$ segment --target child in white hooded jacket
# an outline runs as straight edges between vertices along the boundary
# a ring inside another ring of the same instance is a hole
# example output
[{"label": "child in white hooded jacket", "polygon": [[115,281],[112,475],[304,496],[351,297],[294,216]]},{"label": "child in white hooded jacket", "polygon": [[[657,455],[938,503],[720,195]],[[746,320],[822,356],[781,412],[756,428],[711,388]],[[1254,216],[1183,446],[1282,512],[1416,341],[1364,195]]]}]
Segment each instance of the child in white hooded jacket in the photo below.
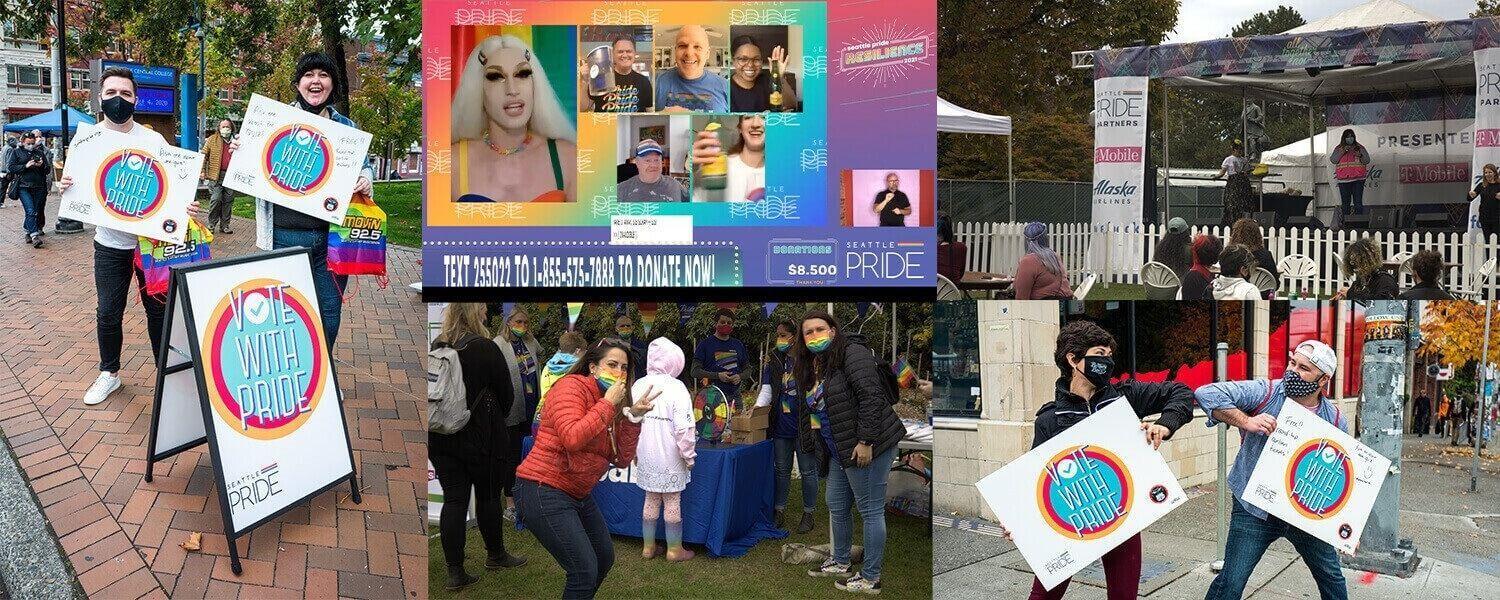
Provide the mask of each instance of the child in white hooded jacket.
[{"label": "child in white hooded jacket", "polygon": [[686,561],[695,554],[682,546],[682,519],[680,507],[681,493],[687,485],[696,453],[696,437],[692,398],[684,384],[678,378],[684,366],[684,355],[679,347],[666,338],[657,338],[649,344],[647,355],[647,375],[637,380],[632,388],[633,397],[650,389],[660,392],[651,411],[644,416],[636,454],[636,482],[646,493],[642,516],[643,557],[650,559],[661,554],[655,542],[658,513],[664,518],[667,545],[666,556],[669,561]]}]

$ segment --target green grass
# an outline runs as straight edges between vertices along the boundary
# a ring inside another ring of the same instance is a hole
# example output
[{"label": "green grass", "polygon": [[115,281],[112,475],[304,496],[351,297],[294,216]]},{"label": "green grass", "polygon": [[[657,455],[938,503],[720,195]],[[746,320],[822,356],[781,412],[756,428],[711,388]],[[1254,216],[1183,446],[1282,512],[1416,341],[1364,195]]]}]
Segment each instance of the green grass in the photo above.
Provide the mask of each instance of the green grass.
[{"label": "green grass", "polygon": [[[698,556],[684,563],[668,563],[662,558],[642,560],[640,539],[613,535],[616,562],[598,593],[599,598],[652,598],[675,599],[702,598],[846,598],[863,597],[836,590],[833,579],[808,577],[805,572],[814,565],[794,565],[781,562],[781,547],[783,543],[823,544],[829,541],[828,514],[821,492],[815,513],[816,527],[804,535],[792,531],[787,539],[762,541],[740,558],[711,558],[702,546],[687,544]],[[529,558],[528,564],[516,569],[493,571],[484,570],[485,549],[477,529],[471,528],[466,541],[466,569],[481,578],[477,584],[456,593],[444,590],[446,568],[435,528],[430,528],[429,559],[429,597],[435,600],[453,598],[554,598],[561,595],[565,573],[529,531],[517,531],[507,522],[505,541],[508,552]],[[931,521],[888,514],[886,550],[882,576],[882,598],[932,598]],[[792,506],[800,507],[800,484],[792,481]],[[861,544],[860,521],[856,510],[854,544]],[[800,515],[794,507],[788,516],[790,527]]]},{"label": "green grass", "polygon": [[[389,244],[411,247],[419,247],[421,240],[421,181],[399,181],[397,182],[378,182],[374,184],[376,202],[387,215],[387,236]],[[253,199],[245,195],[236,195],[232,210],[234,215],[250,219],[256,218]],[[200,201],[207,207],[207,192],[200,192]]]}]

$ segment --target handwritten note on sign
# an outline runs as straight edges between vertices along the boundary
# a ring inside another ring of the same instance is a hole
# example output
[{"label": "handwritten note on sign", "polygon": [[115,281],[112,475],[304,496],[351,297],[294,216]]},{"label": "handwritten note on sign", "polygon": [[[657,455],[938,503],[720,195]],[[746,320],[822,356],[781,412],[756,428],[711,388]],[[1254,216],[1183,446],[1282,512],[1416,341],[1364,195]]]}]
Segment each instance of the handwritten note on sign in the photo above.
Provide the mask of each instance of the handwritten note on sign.
[{"label": "handwritten note on sign", "polygon": [[1183,491],[1161,455],[1150,447],[1128,402],[1121,398],[975,483],[981,495],[1012,536],[1023,557],[1044,586],[1050,590],[1187,500]]},{"label": "handwritten note on sign", "polygon": [[1278,415],[1276,428],[1269,438],[1245,489],[1243,500],[1334,546],[1337,550],[1352,554],[1357,548],[1361,533],[1391,464],[1388,459],[1295,402],[1286,402]]},{"label": "handwritten note on sign", "polygon": [[223,182],[226,187],[332,223],[342,223],[372,139],[370,134],[259,95],[253,95],[246,109],[237,151],[232,156]]},{"label": "handwritten note on sign", "polygon": [[63,174],[72,178],[74,184],[62,193],[58,216],[175,244],[182,244],[188,228],[188,207],[196,193],[203,158],[202,154],[172,146],[153,137],[134,136],[92,125],[80,124],[70,144]]}]

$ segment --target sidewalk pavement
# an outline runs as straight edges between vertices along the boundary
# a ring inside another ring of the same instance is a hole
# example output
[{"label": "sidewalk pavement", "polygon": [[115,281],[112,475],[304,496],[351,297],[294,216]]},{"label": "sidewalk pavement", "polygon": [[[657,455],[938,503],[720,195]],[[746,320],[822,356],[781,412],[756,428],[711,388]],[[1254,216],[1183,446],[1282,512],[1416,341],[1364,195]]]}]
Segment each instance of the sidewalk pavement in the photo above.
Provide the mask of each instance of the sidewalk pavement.
[{"label": "sidewalk pavement", "polygon": [[[1489,469],[1481,478],[1479,494],[1468,493],[1471,452],[1467,457],[1452,455],[1446,441],[1408,435],[1404,446],[1401,524],[1402,537],[1411,537],[1422,560],[1417,573],[1408,579],[1344,569],[1350,599],[1475,600],[1496,598],[1500,585],[1500,513],[1500,479],[1500,460],[1484,459]],[[951,518],[936,518],[933,530],[934,597],[986,599],[1026,597],[1034,577],[1014,545],[989,529],[994,524],[956,515]],[[1207,563],[1217,554],[1215,511],[1218,497],[1211,487],[1189,489],[1190,500],[1142,533],[1143,564],[1140,596],[1151,599],[1180,600],[1203,599],[1214,576]],[[1273,544],[1251,577],[1245,597],[1257,600],[1317,598],[1316,586],[1302,561],[1288,542],[1280,540]],[[1103,570],[1096,562],[1074,578],[1065,598],[1072,600],[1106,599]]]},{"label": "sidewalk pavement", "polygon": [[[425,344],[425,313],[418,296],[405,286],[420,279],[417,250],[392,247],[388,251],[391,287],[380,291],[371,277],[355,277],[334,352],[364,503],[353,505],[346,486],[334,488],[238,540],[244,573],[232,575],[207,446],[195,448],[157,464],[153,483],[143,481],[155,375],[144,315],[133,287],[125,314],[121,388],[103,404],[86,408],[81,397],[98,373],[92,258],[92,226],[82,235],[48,235],[41,250],[22,244],[21,209],[9,203],[1,209],[0,268],[0,429],[17,457],[84,590],[92,597],[268,598],[281,597],[422,598],[427,592],[425,527],[418,504],[425,485],[426,436],[420,424],[421,349]],[[212,248],[216,259],[254,252],[254,222],[236,217],[233,235],[216,235]],[[188,552],[178,546],[193,532],[203,532],[202,551]]]}]

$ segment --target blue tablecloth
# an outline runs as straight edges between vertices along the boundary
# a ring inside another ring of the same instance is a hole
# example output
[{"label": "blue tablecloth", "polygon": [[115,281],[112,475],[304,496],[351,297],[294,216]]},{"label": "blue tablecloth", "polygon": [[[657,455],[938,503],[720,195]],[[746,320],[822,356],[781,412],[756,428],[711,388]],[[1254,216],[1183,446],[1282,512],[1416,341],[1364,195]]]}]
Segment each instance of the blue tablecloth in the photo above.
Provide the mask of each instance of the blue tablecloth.
[{"label": "blue tablecloth", "polygon": [[[772,442],[768,440],[750,445],[719,445],[699,444],[690,482],[682,495],[683,535],[686,542],[706,545],[712,556],[741,557],[762,540],[785,538],[788,533],[773,526],[774,462]],[[591,493],[605,518],[611,534],[642,537],[642,512],[646,492],[634,483],[629,469],[608,470]],[[658,522],[657,540],[665,539],[664,525]],[[529,452],[533,438],[523,440],[523,454]]]}]

